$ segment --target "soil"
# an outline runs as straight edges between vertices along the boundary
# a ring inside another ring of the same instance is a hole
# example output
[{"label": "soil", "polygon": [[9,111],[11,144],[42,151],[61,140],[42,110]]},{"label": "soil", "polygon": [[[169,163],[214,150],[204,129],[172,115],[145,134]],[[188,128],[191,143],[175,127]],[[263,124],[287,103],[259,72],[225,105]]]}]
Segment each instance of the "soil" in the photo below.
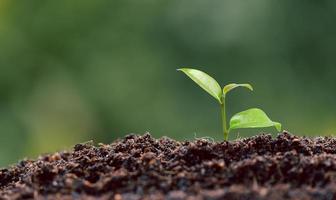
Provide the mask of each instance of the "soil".
[{"label": "soil", "polygon": [[168,138],[155,139],[148,134],[140,136],[131,135],[107,145],[77,144],[71,152],[59,152],[54,154],[42,156],[35,160],[24,160],[9,168],[0,170],[0,199],[114,199],[118,200],[125,199],[264,199],[336,199],[336,138],[325,137],[309,138],[295,136],[285,132],[275,138],[264,134],[249,138],[228,142],[217,143],[202,139],[194,141],[179,142]]}]

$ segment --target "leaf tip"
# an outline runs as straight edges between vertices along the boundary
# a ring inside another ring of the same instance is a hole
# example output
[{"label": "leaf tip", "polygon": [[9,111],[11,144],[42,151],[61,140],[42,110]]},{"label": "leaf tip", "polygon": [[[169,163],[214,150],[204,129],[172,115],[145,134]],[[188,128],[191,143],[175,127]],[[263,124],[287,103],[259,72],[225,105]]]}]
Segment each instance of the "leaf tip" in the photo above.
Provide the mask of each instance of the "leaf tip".
[{"label": "leaf tip", "polygon": [[181,67],[183,68],[181,68],[175,69],[178,71],[184,72],[190,68]]},{"label": "leaf tip", "polygon": [[242,84],[240,85],[252,91],[254,91],[254,89],[252,85],[248,83],[244,83],[246,84]]},{"label": "leaf tip", "polygon": [[282,129],[282,127],[281,123],[277,122],[274,122],[274,125],[278,132],[279,130],[279,133]]}]

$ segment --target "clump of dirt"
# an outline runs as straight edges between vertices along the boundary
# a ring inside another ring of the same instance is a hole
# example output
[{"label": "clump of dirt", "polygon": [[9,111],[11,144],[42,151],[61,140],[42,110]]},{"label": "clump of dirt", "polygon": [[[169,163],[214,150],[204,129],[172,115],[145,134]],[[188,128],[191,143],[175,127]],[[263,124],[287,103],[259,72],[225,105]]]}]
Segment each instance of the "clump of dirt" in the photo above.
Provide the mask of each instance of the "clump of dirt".
[{"label": "clump of dirt", "polygon": [[90,144],[76,144],[72,152],[61,152],[50,155],[42,156],[36,160],[25,160],[7,169],[0,169],[0,199],[148,199],[294,199],[336,199],[336,139],[327,137],[309,138],[294,136],[285,132],[273,139],[270,135],[262,135],[230,142],[212,142],[202,139],[194,141],[179,142],[168,138],[154,139],[148,134],[141,136],[131,135],[107,145],[94,146]]}]

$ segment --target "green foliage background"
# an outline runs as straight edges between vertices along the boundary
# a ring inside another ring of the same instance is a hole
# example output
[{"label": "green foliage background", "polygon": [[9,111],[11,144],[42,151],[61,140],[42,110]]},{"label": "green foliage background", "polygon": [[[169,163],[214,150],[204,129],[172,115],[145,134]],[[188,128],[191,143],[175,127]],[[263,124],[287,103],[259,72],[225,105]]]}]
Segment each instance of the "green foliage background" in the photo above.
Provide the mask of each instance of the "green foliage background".
[{"label": "green foliage background", "polygon": [[[157,137],[163,135],[182,140],[205,136],[222,139],[218,103],[175,69],[184,66],[194,66],[209,73],[223,84],[231,82],[250,82],[254,87],[256,92],[236,91],[231,94],[228,101],[230,115],[249,107],[259,107],[266,111],[272,119],[281,122],[286,130],[300,135],[331,135],[335,133],[336,69],[336,2],[332,0],[308,1],[232,0],[226,1],[180,0],[160,1],[146,0],[142,1],[132,0],[32,0],[28,1],[10,0],[0,0],[0,166],[5,166],[25,157],[35,157],[40,154],[68,148],[77,143],[93,139],[97,142],[109,142],[128,133],[143,133],[148,131]],[[260,130],[239,131],[240,136],[257,134]],[[262,131],[276,133],[272,128]],[[232,133],[231,138],[236,138],[238,133]]]}]

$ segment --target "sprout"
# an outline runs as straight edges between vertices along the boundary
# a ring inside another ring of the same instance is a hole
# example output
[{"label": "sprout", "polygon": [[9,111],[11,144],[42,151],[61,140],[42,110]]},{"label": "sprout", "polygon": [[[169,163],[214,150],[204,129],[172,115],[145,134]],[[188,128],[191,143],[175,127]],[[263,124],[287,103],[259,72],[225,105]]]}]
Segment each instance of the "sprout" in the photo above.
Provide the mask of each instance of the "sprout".
[{"label": "sprout", "polygon": [[233,83],[225,85],[222,89],[216,80],[204,72],[195,69],[187,68],[182,68],[177,70],[184,73],[195,82],[202,88],[217,100],[220,105],[221,111],[224,139],[228,141],[228,135],[230,131],[235,129],[250,128],[258,128],[269,127],[273,126],[279,131],[281,131],[281,124],[277,122],[273,122],[265,113],[265,112],[258,108],[254,108],[243,111],[236,114],[231,118],[229,123],[229,127],[227,127],[226,109],[225,104],[227,94],[234,89],[240,87],[246,88],[253,91],[253,87],[249,84],[239,84]]}]

